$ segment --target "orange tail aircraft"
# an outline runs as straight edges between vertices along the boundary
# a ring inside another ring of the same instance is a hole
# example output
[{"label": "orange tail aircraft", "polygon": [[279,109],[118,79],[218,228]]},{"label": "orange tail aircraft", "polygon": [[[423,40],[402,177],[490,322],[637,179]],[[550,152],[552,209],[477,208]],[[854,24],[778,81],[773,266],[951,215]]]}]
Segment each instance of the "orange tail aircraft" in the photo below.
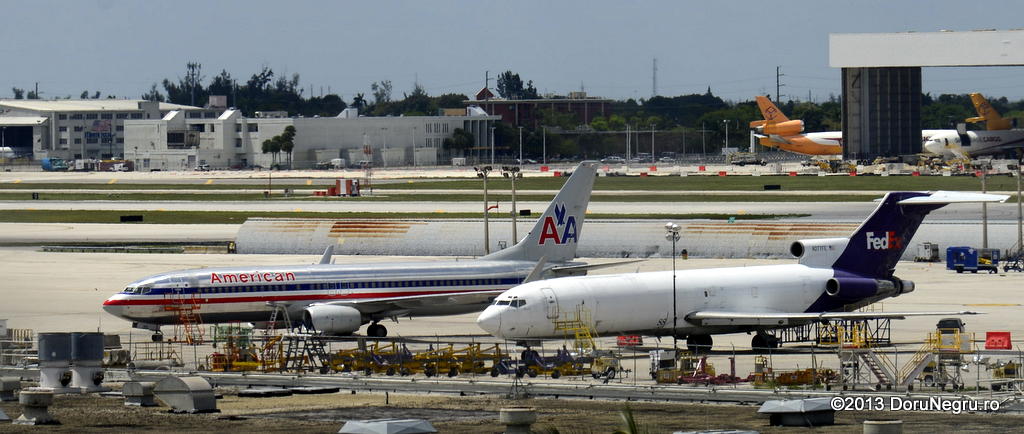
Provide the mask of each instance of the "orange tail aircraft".
[{"label": "orange tail aircraft", "polygon": [[758,137],[761,145],[799,154],[813,156],[828,156],[842,154],[842,131],[811,133],[803,133],[804,126],[802,120],[789,120],[766,96],[757,96],[756,100],[765,120],[751,122],[750,127]]},{"label": "orange tail aircraft", "polygon": [[986,130],[992,131],[997,130],[1008,130],[1012,128],[1012,123],[1010,119],[1003,118],[980,93],[971,93],[970,96],[973,104],[979,116],[966,119],[966,121],[971,123],[986,122]]}]

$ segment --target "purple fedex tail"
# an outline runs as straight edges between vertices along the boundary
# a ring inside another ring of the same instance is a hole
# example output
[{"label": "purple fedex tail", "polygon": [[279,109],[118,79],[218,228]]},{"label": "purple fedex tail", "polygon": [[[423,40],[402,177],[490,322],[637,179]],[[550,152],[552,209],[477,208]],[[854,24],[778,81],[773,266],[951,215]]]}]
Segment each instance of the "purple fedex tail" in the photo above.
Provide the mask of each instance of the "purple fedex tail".
[{"label": "purple fedex tail", "polygon": [[892,192],[887,194],[869,218],[863,222],[850,237],[845,249],[831,267],[838,271],[869,278],[887,278],[891,277],[898,262],[926,215],[932,211],[951,203],[1000,202],[1007,200],[1008,196],[1000,195],[939,191],[934,193],[916,192]]}]

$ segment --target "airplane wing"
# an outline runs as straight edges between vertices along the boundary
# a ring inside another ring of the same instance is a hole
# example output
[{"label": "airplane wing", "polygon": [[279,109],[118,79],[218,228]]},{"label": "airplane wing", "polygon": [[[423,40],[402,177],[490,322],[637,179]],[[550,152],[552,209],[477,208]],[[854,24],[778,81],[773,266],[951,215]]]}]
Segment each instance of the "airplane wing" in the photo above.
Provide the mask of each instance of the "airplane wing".
[{"label": "airplane wing", "polygon": [[581,275],[585,274],[587,271],[591,270],[611,267],[644,261],[647,259],[633,259],[635,260],[622,261],[599,264],[587,264],[569,265],[552,267],[550,271],[559,277]]},{"label": "airplane wing", "polygon": [[896,312],[833,312],[811,313],[736,312],[720,311],[697,311],[686,315],[685,319],[703,326],[714,325],[752,325],[779,326],[794,325],[823,320],[856,320],[879,319],[904,319],[910,316],[953,316],[982,314],[978,312],[970,311]]},{"label": "airplane wing", "polygon": [[416,295],[396,297],[385,297],[331,301],[316,304],[350,306],[365,314],[378,313],[388,311],[400,311],[429,306],[446,306],[489,303],[492,299],[506,290],[482,290],[480,291],[468,291],[441,293],[425,295]]}]

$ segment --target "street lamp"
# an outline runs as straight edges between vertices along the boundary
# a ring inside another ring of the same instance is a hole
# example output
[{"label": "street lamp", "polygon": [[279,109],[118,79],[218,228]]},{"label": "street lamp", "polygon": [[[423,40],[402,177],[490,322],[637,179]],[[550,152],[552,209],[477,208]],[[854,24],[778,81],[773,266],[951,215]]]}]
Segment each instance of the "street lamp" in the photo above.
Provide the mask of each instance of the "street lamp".
[{"label": "street lamp", "polygon": [[489,237],[489,225],[488,214],[489,210],[488,201],[488,194],[487,183],[488,175],[492,168],[491,166],[485,166],[481,167],[474,167],[478,177],[483,179],[484,201],[484,240],[485,254],[490,254]]},{"label": "street lamp", "polygon": [[517,228],[517,219],[516,196],[516,189],[515,185],[516,179],[522,177],[519,166],[502,166],[502,175],[507,178],[511,178],[512,192],[511,212],[512,224],[512,240],[513,244],[518,243]]},{"label": "street lamp", "polygon": [[517,164],[522,165],[523,163],[523,151],[522,153],[523,146],[522,133],[523,127],[519,125],[518,129],[519,137],[519,159]]},{"label": "street lamp", "polygon": [[666,240],[672,241],[672,302],[673,324],[672,334],[673,340],[673,350],[678,351],[676,332],[677,328],[677,314],[676,273],[676,248],[677,242],[680,238],[680,226],[672,222],[665,223],[666,235],[665,233]]},{"label": "street lamp", "polygon": [[381,127],[382,133],[382,148],[383,166],[386,167],[388,166],[387,158],[386,135],[387,128],[385,127]]},{"label": "street lamp", "polygon": [[490,128],[490,164],[494,164],[495,153],[494,132],[494,131],[496,127],[492,126]]},{"label": "street lamp", "polygon": [[725,125],[725,147],[728,148],[729,146],[728,127],[731,120],[727,119],[725,119],[722,121]]}]

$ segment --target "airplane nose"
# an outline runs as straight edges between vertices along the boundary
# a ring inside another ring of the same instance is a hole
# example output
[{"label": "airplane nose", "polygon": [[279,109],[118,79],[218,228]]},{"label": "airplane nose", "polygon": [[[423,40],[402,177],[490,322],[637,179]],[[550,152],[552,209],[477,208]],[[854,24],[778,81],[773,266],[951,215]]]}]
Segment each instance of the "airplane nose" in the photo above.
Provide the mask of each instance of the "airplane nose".
[{"label": "airplane nose", "polygon": [[942,155],[943,151],[943,147],[942,144],[936,141],[932,141],[930,140],[925,143],[924,147],[927,152],[938,155]]},{"label": "airplane nose", "polygon": [[124,306],[113,304],[110,300],[106,300],[103,305],[103,310],[115,316],[119,317],[123,316],[124,310]]},{"label": "airplane nose", "polygon": [[485,331],[490,334],[497,337],[501,337],[500,322],[500,312],[498,308],[491,306],[486,309],[478,316],[477,321],[478,326]]}]

